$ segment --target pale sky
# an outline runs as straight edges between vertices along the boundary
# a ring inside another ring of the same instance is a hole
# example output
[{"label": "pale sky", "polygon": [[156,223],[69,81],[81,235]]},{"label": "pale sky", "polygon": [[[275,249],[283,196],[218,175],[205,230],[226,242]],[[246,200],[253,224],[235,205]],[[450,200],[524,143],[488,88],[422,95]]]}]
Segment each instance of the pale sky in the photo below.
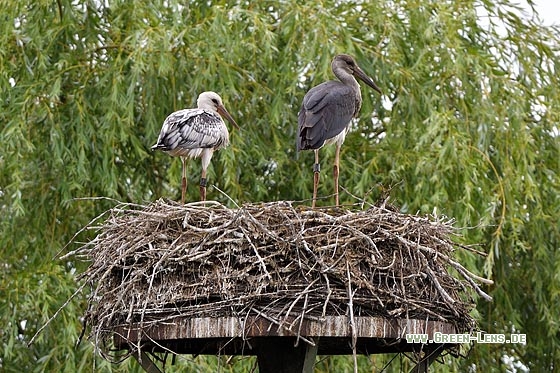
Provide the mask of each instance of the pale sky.
[{"label": "pale sky", "polygon": [[535,4],[540,17],[544,22],[544,24],[549,25],[555,24],[560,26],[560,0],[535,0]]}]

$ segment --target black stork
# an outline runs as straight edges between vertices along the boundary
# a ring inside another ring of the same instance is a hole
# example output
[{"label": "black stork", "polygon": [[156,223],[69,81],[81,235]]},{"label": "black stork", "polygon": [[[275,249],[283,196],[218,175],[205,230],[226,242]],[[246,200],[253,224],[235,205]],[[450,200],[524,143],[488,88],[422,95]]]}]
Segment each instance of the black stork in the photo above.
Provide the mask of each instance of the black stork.
[{"label": "black stork", "polygon": [[184,204],[185,200],[187,181],[186,177],[187,159],[192,158],[202,158],[202,170],[200,182],[200,194],[202,202],[206,200],[207,170],[214,151],[229,146],[229,132],[220,114],[237,128],[239,128],[236,122],[225,108],[219,95],[214,92],[204,92],[199,95],[196,109],[185,109],[174,112],[165,119],[156,144],[152,146],[151,150],[161,150],[172,156],[181,157],[182,163],[182,192],[181,203]]},{"label": "black stork", "polygon": [[372,79],[360,68],[352,56],[344,54],[340,54],[333,59],[331,66],[333,73],[340,81],[331,80],[320,84],[309,90],[305,96],[300,110],[298,114],[298,127],[297,150],[314,150],[315,155],[313,196],[312,207],[316,206],[316,202],[320,168],[319,159],[319,149],[326,144],[336,144],[336,148],[334,164],[335,204],[339,205],[338,179],[340,150],[350,126],[351,119],[358,115],[362,102],[361,92],[356,77],[381,94],[382,92]]}]

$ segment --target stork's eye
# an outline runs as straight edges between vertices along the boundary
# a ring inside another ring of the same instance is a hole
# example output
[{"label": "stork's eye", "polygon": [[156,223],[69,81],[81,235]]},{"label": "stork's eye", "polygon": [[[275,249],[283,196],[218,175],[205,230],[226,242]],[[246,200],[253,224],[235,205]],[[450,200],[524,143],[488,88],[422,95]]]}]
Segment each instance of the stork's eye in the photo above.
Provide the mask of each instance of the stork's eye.
[{"label": "stork's eye", "polygon": [[213,98],[212,101],[214,104],[218,105],[218,100],[215,98]]}]

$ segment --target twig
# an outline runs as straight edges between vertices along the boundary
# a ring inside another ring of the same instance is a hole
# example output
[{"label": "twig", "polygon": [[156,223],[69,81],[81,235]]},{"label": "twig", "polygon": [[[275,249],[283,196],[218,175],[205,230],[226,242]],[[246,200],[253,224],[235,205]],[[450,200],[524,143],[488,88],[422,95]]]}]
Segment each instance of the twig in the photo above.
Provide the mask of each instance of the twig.
[{"label": "twig", "polygon": [[356,343],[357,345],[357,334],[354,316],[353,300],[352,283],[350,272],[350,267],[348,261],[346,261],[347,277],[348,283],[347,281],[348,297],[348,304],[350,321],[352,336],[352,343],[351,343],[353,355],[354,369],[354,373],[358,373]]}]

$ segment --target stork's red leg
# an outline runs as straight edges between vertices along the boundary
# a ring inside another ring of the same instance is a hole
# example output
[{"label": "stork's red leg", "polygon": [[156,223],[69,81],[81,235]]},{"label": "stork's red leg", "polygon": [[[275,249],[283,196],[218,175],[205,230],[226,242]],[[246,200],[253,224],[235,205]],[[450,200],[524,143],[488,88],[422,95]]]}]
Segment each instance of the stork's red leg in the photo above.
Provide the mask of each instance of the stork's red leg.
[{"label": "stork's red leg", "polygon": [[314,149],[315,155],[315,162],[313,167],[314,175],[313,196],[312,204],[312,208],[315,208],[316,204],[318,186],[319,182],[320,169],[319,158],[319,151],[317,148],[315,151]]},{"label": "stork's red leg", "polygon": [[186,159],[185,157],[181,157],[182,165],[182,189],[181,200],[181,204],[185,204],[186,188],[187,188],[186,169],[187,165],[186,164]]},{"label": "stork's red leg", "polygon": [[339,165],[340,149],[340,145],[337,144],[336,147],[334,165],[333,174],[334,178],[335,190],[335,205],[339,207]]}]

